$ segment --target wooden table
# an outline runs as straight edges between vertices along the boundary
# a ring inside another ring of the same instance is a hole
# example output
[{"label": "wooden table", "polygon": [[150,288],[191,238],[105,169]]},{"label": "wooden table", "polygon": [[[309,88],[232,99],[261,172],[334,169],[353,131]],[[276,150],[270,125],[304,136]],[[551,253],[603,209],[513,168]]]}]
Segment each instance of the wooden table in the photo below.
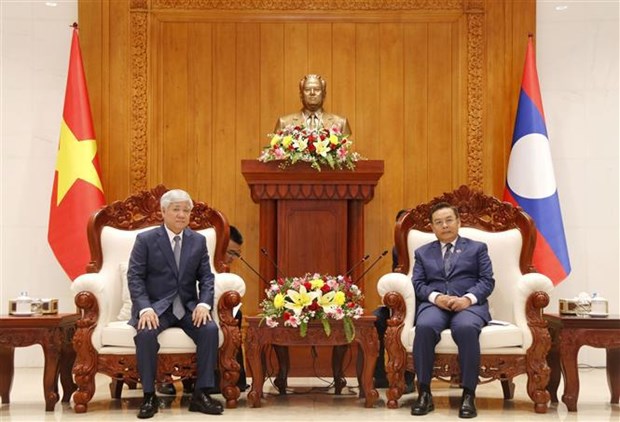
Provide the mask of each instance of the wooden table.
[{"label": "wooden table", "polygon": [[0,315],[0,379],[0,395],[3,403],[9,403],[14,371],[14,348],[30,346],[34,344],[41,344],[44,354],[45,362],[43,378],[43,382],[46,411],[53,411],[55,404],[59,401],[58,386],[59,373],[63,391],[62,402],[69,402],[72,394],[77,388],[73,381],[72,374],[72,368],[75,358],[75,353],[72,346],[72,340],[76,322],[79,318],[79,314],[57,314],[53,315],[16,317],[18,316]]},{"label": "wooden table", "polygon": [[[331,336],[326,336],[323,326],[320,321],[311,321],[308,325],[307,336],[301,337],[298,328],[284,327],[282,321],[278,327],[272,328],[260,323],[261,317],[246,317],[248,327],[245,342],[246,358],[252,375],[252,384],[251,389],[247,396],[251,407],[260,407],[265,376],[264,358],[266,350],[272,346],[342,346],[348,344],[345,335],[342,321],[330,320],[331,330]],[[373,384],[373,376],[379,348],[378,337],[374,324],[376,316],[364,316],[354,321],[355,331],[355,337],[352,342],[358,345],[357,375],[360,391],[359,397],[365,398],[365,407],[372,407],[379,395]],[[280,348],[279,359],[279,374],[276,382],[281,394],[285,394],[287,367],[286,354],[281,353],[284,348]],[[339,383],[342,376],[342,362],[334,361],[332,365],[335,383]],[[338,394],[342,387],[341,383],[336,389]]]},{"label": "wooden table", "polygon": [[547,389],[550,393],[552,402],[558,403],[557,392],[560,379],[560,370],[564,378],[564,392],[562,399],[569,411],[577,411],[577,403],[579,392],[579,381],[577,359],[579,349],[584,345],[606,349],[606,356],[607,378],[611,396],[611,403],[619,404],[620,388],[620,315],[610,315],[606,318],[590,317],[579,317],[570,315],[550,314],[543,314],[548,323],[552,342],[551,350],[548,355],[548,363],[551,369],[550,378]]}]

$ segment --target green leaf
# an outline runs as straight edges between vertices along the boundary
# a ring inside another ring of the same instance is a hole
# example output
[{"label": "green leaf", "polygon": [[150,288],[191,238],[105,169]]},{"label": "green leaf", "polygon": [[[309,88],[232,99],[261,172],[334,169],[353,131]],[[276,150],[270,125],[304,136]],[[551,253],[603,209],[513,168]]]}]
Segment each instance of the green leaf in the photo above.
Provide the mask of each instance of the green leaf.
[{"label": "green leaf", "polygon": [[350,317],[344,317],[343,321],[343,325],[345,333],[346,338],[348,343],[352,342],[355,337],[355,328],[353,323]]},{"label": "green leaf", "polygon": [[326,335],[327,336],[329,337],[331,334],[331,327],[328,320],[326,319],[321,319],[322,324]]},{"label": "green leaf", "polygon": [[303,322],[300,325],[300,336],[302,337],[306,337],[307,333],[307,323]]}]

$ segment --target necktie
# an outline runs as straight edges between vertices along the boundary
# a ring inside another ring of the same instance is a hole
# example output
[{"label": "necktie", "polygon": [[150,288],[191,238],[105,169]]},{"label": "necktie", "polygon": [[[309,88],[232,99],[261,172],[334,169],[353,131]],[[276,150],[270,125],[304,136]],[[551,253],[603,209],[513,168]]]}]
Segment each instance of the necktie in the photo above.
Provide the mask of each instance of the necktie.
[{"label": "necktie", "polygon": [[449,243],[445,246],[446,248],[443,258],[444,268],[444,270],[447,276],[450,271],[451,267],[451,263],[452,251],[451,252],[452,245],[453,244]]},{"label": "necktie", "polygon": [[318,119],[316,115],[315,114],[311,114],[309,117],[309,127],[312,129],[316,129],[317,127]]},{"label": "necktie", "polygon": [[[185,309],[182,303],[178,294],[177,294],[173,301],[173,313],[179,320],[183,317],[185,313]],[[179,266],[181,253],[180,236],[177,235],[173,237],[174,245],[173,252],[176,264],[178,270]]]}]

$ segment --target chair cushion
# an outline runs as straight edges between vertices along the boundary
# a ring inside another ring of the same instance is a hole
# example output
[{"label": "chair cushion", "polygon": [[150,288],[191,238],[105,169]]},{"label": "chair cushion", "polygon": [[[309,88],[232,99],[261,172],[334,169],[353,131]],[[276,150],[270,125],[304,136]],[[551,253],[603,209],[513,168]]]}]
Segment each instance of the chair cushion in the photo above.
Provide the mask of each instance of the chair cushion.
[{"label": "chair cushion", "polygon": [[[512,323],[504,326],[496,325],[490,325],[483,327],[480,336],[481,353],[496,353],[497,349],[510,348],[521,348],[524,344],[523,333],[521,329]],[[451,330],[447,329],[441,332],[441,339],[435,349],[437,353],[457,353],[458,349],[451,335]],[[411,352],[412,350],[415,333],[415,327],[410,330],[408,338],[405,344],[407,351]]]},{"label": "chair cushion", "polygon": [[[101,339],[103,347],[118,347],[135,348],[135,344],[133,339],[136,333],[135,329],[131,326],[127,324],[127,321],[111,321],[102,331]],[[165,330],[157,337],[160,344],[160,354],[163,349],[169,348],[180,349],[187,349],[187,352],[195,352],[195,345],[192,339],[184,333],[182,329],[177,327],[173,327]]]},{"label": "chair cushion", "polygon": [[128,287],[128,281],[127,277],[128,263],[124,262],[119,264],[119,270],[121,282],[122,292],[122,305],[120,310],[117,316],[117,319],[123,321],[128,321],[131,316],[131,312],[132,304],[130,295]]}]

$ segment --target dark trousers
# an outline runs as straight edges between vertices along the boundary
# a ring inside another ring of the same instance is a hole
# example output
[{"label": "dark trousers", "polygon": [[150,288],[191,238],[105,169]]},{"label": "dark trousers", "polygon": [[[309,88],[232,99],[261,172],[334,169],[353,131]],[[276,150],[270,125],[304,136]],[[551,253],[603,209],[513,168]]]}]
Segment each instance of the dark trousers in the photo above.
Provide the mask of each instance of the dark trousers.
[{"label": "dark trousers", "polygon": [[199,327],[193,325],[191,312],[186,312],[182,319],[178,320],[173,314],[171,307],[159,317],[159,328],[150,330],[146,329],[138,330],[134,340],[136,347],[136,355],[138,363],[138,370],[140,375],[144,393],[153,393],[155,389],[155,381],[157,373],[157,359],[160,346],[157,337],[165,329],[176,326],[181,328],[193,340],[196,345],[197,377],[196,389],[214,387],[214,373],[217,361],[218,341],[218,327],[212,320]]},{"label": "dark trousers", "polygon": [[413,356],[416,374],[420,384],[430,385],[435,357],[435,346],[440,341],[440,332],[447,328],[451,328],[452,336],[458,348],[458,358],[461,371],[462,386],[475,392],[478,381],[480,362],[480,349],[479,338],[480,332],[485,323],[481,317],[470,311],[453,312],[444,310],[436,306],[429,306],[421,311],[417,316],[413,349]]}]

